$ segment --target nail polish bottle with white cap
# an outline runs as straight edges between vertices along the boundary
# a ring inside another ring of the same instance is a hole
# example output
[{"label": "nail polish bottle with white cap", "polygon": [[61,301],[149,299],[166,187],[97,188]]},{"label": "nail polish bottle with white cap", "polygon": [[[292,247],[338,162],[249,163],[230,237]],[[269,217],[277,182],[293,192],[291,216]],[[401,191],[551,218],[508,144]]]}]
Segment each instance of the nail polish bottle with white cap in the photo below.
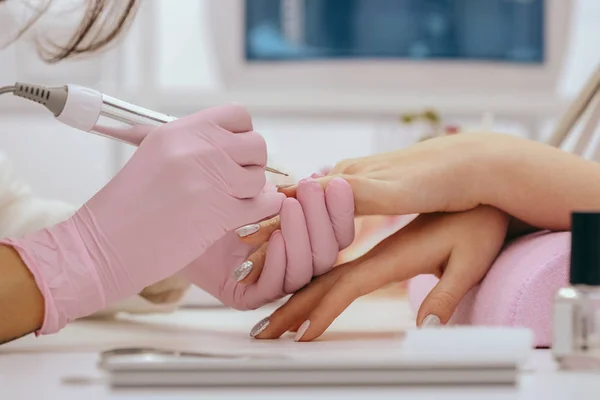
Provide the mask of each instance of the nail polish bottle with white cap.
[{"label": "nail polish bottle with white cap", "polygon": [[562,369],[600,369],[600,213],[582,212],[574,212],[572,216],[572,227],[570,277],[570,286],[559,290],[556,295],[554,304],[553,337],[552,354]]}]

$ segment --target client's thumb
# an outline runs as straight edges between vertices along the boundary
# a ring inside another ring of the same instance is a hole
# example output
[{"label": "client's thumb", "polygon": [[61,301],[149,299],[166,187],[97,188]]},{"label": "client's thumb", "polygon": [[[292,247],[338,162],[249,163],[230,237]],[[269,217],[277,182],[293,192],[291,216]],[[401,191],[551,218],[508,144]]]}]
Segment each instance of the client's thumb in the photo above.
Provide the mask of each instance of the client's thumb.
[{"label": "client's thumb", "polygon": [[430,292],[421,304],[417,317],[417,326],[428,327],[441,325],[445,325],[450,319],[463,298],[477,283],[468,276],[469,266],[464,260],[454,254],[450,258],[446,268],[438,283]]}]

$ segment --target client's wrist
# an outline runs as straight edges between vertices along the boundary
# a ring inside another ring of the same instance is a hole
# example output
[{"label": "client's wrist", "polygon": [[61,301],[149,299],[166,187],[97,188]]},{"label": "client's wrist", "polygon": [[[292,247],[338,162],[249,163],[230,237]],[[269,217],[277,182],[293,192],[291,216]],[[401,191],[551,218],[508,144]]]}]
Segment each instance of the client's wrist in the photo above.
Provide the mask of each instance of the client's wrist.
[{"label": "client's wrist", "polygon": [[507,161],[506,153],[503,149],[499,148],[498,143],[494,141],[488,141],[485,136],[477,140],[477,146],[471,146],[467,151],[465,158],[467,166],[465,174],[468,176],[470,195],[476,204],[487,205],[502,209],[501,205],[504,194],[504,188],[512,170],[516,166]]}]

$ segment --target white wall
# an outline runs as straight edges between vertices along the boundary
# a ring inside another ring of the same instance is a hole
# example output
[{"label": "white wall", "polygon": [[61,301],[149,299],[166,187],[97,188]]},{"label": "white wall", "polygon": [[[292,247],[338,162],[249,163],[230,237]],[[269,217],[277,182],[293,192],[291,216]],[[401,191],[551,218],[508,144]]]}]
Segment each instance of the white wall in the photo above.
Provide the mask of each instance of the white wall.
[{"label": "white wall", "polygon": [[[135,82],[152,73],[157,72],[156,86],[166,88],[189,87],[214,89],[219,87],[218,71],[211,61],[207,25],[201,10],[208,0],[158,0],[160,18],[154,37],[141,37],[140,31],[135,28],[122,49],[125,56],[123,65],[115,55],[118,51],[87,61],[84,67],[76,67],[71,63],[49,68],[35,62],[24,44],[0,52],[0,83],[10,83],[18,79],[39,82],[67,82],[88,84],[110,93],[119,92],[123,87],[116,87],[114,82],[123,81],[125,87],[136,88]],[[108,180],[115,167],[115,144],[105,139],[75,131],[60,125],[42,111],[26,107],[2,96],[0,100],[0,149],[12,158],[22,176],[28,180],[40,194],[77,203],[83,202]],[[300,176],[308,174],[323,165],[334,163],[343,158],[360,156],[382,150],[373,145],[382,133],[396,132],[397,124],[394,117],[367,116],[346,118],[304,115],[290,117],[265,115],[255,115],[255,128],[264,134],[270,144],[275,157]],[[574,25],[576,29],[561,86],[562,93],[573,94],[577,91],[589,72],[600,62],[600,48],[597,44],[600,33],[600,0],[580,0]],[[149,45],[158,44],[161,56],[157,62],[143,59],[138,45],[140,41]],[[502,121],[494,128],[523,135],[526,128]],[[193,62],[181,62],[189,59],[190,53],[195,55]],[[151,87],[147,99],[151,102]],[[127,148],[125,157],[132,152]],[[144,16],[139,16],[138,26]]]}]

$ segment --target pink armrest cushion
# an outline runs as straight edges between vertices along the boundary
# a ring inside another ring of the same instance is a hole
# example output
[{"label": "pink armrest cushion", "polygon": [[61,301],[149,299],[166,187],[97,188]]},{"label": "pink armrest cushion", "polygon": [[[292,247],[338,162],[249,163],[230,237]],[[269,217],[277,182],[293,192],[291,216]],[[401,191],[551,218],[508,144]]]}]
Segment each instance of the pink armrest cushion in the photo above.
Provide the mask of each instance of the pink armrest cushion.
[{"label": "pink armrest cushion", "polygon": [[[503,250],[482,282],[470,291],[460,304],[450,322],[451,324],[470,325],[494,325],[526,327],[534,331],[536,347],[550,347],[551,343],[553,298],[557,290],[568,283],[570,247],[570,232],[551,233],[547,232],[539,232],[519,239],[511,243]],[[430,275],[421,275],[409,281],[408,295],[411,307],[416,314],[420,305],[429,292],[437,282],[437,278]]]}]

